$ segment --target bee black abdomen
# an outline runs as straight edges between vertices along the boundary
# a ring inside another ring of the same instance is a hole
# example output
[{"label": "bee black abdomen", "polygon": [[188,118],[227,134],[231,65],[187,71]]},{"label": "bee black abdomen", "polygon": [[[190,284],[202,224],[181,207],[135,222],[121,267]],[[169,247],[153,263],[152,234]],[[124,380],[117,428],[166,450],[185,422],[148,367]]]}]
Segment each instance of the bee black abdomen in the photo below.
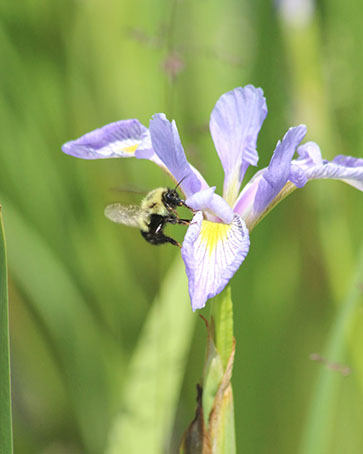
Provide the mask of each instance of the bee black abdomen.
[{"label": "bee black abdomen", "polygon": [[141,231],[142,236],[144,237],[146,241],[147,241],[151,244],[158,245],[156,244],[161,244],[157,235],[154,234],[156,233],[152,233],[148,231]]}]

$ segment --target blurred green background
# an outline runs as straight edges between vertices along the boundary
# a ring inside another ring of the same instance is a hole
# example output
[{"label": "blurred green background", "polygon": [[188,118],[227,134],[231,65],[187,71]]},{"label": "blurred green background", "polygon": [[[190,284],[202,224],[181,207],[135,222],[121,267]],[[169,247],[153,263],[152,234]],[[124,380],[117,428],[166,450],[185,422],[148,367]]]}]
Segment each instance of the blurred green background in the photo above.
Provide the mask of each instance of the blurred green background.
[{"label": "blurred green background", "polygon": [[[220,94],[249,82],[264,89],[270,111],[259,137],[260,167],[267,165],[275,145],[289,127],[304,122],[308,127],[307,140],[318,141],[327,160],[336,154],[363,155],[363,100],[362,1],[319,0],[312,15],[298,24],[280,15],[273,1],[232,0],[220,1],[25,0],[0,3],[1,104],[0,193],[8,245],[15,453],[22,454],[139,453],[176,453],[181,436],[194,415],[196,390],[203,366],[206,330],[198,315],[191,312],[180,253],[172,247],[150,247],[135,230],[109,223],[102,214],[105,204],[116,201],[136,203],[116,188],[136,187],[146,191],[170,183],[158,167],[147,161],[115,160],[82,161],[62,154],[61,144],[107,123],[126,118],[137,118],[146,125],[154,112],[164,112],[176,121],[188,158],[221,193],[224,176],[208,130],[209,115]],[[250,254],[232,281],[237,347],[233,379],[238,453],[363,453],[362,273],[358,269],[362,248],[362,194],[341,182],[316,181],[291,195],[252,232]],[[136,376],[145,380],[144,393],[135,391]],[[351,373],[345,376],[332,364],[337,362],[349,367]],[[176,237],[182,240],[184,228],[175,226]],[[177,366],[165,360],[166,345],[168,358],[178,358]],[[148,450],[138,448],[145,434]],[[327,360],[311,361],[314,352]]]}]

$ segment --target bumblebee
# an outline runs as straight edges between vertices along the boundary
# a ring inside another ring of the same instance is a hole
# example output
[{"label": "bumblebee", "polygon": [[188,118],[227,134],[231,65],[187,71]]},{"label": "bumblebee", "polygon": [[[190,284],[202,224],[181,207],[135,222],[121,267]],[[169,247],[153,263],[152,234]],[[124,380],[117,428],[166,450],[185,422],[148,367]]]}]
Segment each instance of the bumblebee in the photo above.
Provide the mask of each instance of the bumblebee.
[{"label": "bumblebee", "polygon": [[143,237],[151,244],[156,245],[167,243],[180,247],[180,243],[172,238],[165,235],[164,230],[167,223],[185,225],[189,225],[189,220],[179,218],[176,208],[182,206],[186,206],[185,201],[180,198],[176,189],[164,188],[157,188],[148,193],[139,206],[137,205],[123,205],[119,203],[108,205],[105,209],[105,216],[112,221],[118,223],[133,227],[139,228]]}]

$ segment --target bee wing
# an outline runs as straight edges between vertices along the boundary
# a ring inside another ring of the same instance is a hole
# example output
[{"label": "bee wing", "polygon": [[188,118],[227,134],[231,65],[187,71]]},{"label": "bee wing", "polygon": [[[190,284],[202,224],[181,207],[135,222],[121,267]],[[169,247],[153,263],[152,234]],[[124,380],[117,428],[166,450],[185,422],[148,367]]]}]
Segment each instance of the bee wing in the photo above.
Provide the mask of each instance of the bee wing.
[{"label": "bee wing", "polygon": [[133,227],[139,228],[139,219],[142,212],[141,207],[134,205],[123,205],[119,203],[117,203],[106,206],[104,213],[107,218],[116,223],[118,223]]}]

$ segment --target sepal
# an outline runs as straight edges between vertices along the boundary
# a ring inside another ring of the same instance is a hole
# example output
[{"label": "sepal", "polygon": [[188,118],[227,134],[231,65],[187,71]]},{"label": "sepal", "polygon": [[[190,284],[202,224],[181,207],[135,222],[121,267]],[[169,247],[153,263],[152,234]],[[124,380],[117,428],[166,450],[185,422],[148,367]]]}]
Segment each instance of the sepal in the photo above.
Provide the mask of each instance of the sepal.
[{"label": "sepal", "polygon": [[152,154],[149,130],[136,119],[122,120],[111,123],[88,133],[75,140],[65,143],[62,147],[62,151],[67,154],[84,159],[96,159],[128,157],[135,157],[135,153],[142,151],[148,155]]},{"label": "sepal", "polygon": [[198,211],[194,217],[189,227],[185,236],[181,252],[185,265],[189,283],[189,292],[193,311],[200,309],[205,306],[207,299],[213,297],[221,292],[245,259],[249,249],[249,233],[245,223],[238,214],[234,214],[233,220],[231,224],[216,223],[204,220],[202,212]]}]

